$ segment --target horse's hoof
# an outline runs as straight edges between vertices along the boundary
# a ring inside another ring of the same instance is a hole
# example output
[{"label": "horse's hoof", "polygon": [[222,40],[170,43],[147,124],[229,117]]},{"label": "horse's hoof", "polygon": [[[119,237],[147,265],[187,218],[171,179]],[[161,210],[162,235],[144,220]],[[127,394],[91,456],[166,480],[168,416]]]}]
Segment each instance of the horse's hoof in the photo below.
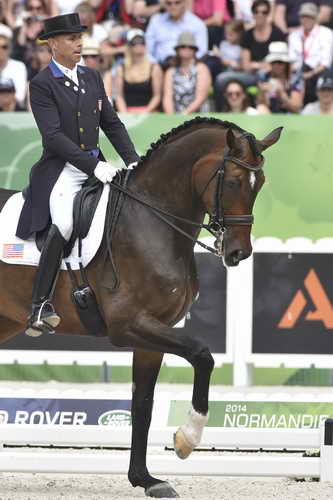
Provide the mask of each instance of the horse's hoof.
[{"label": "horse's hoof", "polygon": [[191,453],[194,450],[194,446],[190,444],[186,438],[184,433],[180,427],[174,435],[174,447],[176,455],[181,459],[186,459]]},{"label": "horse's hoof", "polygon": [[168,482],[161,482],[156,484],[145,489],[145,495],[149,497],[160,498],[176,498],[180,496],[177,493],[171,486]]}]

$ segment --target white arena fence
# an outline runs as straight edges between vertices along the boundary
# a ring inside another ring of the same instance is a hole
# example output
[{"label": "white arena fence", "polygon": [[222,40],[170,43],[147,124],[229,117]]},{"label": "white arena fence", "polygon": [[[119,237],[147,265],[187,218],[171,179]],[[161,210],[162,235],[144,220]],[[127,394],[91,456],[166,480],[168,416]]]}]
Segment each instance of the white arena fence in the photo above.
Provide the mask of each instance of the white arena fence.
[{"label": "white arena fence", "polygon": [[[324,421],[320,429],[275,430],[239,429],[235,430],[225,429],[214,430],[204,429],[202,446],[227,446],[239,450],[269,448],[279,449],[284,448],[295,449],[320,448],[320,457],[290,455],[286,456],[261,456],[257,454],[232,456],[194,454],[184,461],[168,455],[148,453],[148,467],[153,474],[174,475],[225,476],[263,476],[301,478],[305,477],[318,478],[322,481],[333,481],[333,470],[331,466],[333,458],[333,420]],[[80,453],[74,452],[46,452],[37,448],[32,451],[21,450],[9,451],[3,447],[0,453],[0,472],[55,473],[127,474],[129,462],[129,453],[89,452]],[[0,441],[1,445],[70,446],[84,447],[129,446],[128,435],[118,430],[111,430],[106,427],[86,426],[54,426],[12,425],[0,425]],[[149,446],[164,446],[170,444],[170,434],[166,435],[164,429],[155,429],[150,435]]]},{"label": "white arena fence", "polygon": [[[153,411],[151,430],[149,434],[148,463],[152,474],[171,475],[247,476],[270,476],[275,477],[318,478],[322,481],[333,481],[333,418],[333,395],[328,393],[274,393],[276,394],[235,392],[223,393],[211,392],[209,425],[205,427],[199,449],[184,461],[164,449],[173,449],[173,435],[179,425],[186,421],[186,409],[189,405],[190,393],[186,392],[157,394]],[[121,414],[113,406],[116,401],[120,409],[128,402],[129,394],[112,391],[79,391],[73,388],[67,391],[24,389],[18,391],[15,398],[9,399],[10,389],[0,391],[0,472],[127,474],[131,436],[131,427],[129,419],[105,418],[106,414],[110,417]],[[100,405],[101,411],[97,414],[95,425],[84,424],[90,420],[73,415],[84,398],[88,415],[91,402],[94,412]],[[308,456],[301,454],[306,451],[320,450],[320,456]],[[14,404],[18,418],[13,418],[13,411],[4,404]],[[107,401],[111,410],[106,413],[103,405]],[[246,454],[250,451],[266,451],[265,455],[258,453]],[[51,419],[52,425],[45,423],[47,413]],[[62,411],[61,401],[66,401],[66,411]],[[24,411],[15,406],[18,399]],[[56,411],[61,418],[56,420]],[[32,423],[10,423],[11,421]],[[25,416],[29,409],[30,417]],[[83,448],[78,451],[71,448]]]},{"label": "white arena fence", "polygon": [[[331,352],[324,347],[321,354],[300,353],[296,354],[282,352],[262,353],[254,352],[253,347],[254,334],[253,329],[253,289],[254,283],[253,274],[253,267],[254,257],[252,256],[235,268],[228,268],[227,273],[226,330],[226,353],[213,353],[216,366],[221,366],[226,363],[233,363],[233,386],[247,386],[251,384],[253,367],[269,367],[306,368],[312,367],[332,369],[333,364],[333,343]],[[15,363],[28,364],[43,364],[68,365],[74,363],[80,365],[104,365],[108,367],[119,366],[130,366],[132,362],[132,352],[78,351],[34,350],[19,350],[1,349],[0,354],[0,363],[5,364]],[[253,242],[254,254],[272,254],[277,253],[285,255],[290,258],[305,254],[316,256],[317,260],[322,256],[330,256],[333,252],[333,238],[323,238],[314,242],[305,238],[293,238],[283,242],[276,238],[259,238]],[[164,366],[189,366],[187,362],[179,357],[171,355],[164,355]],[[332,325],[326,330],[320,331],[323,337],[328,338],[331,334]],[[211,245],[213,241],[210,237],[202,240]],[[277,336],[286,336],[286,331],[281,330]],[[183,324],[181,321],[176,327],[181,328]],[[202,252],[202,248],[198,247],[195,251]],[[294,335],[293,330],[288,333]],[[318,345],[317,339],[313,341]],[[333,306],[329,304],[332,310]]]}]

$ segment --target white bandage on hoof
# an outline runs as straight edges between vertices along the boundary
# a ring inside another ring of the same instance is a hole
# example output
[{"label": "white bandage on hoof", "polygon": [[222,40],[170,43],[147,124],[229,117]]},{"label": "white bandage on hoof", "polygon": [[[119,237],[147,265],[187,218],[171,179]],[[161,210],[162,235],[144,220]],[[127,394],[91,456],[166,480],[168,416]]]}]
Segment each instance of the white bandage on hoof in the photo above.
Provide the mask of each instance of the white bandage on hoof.
[{"label": "white bandage on hoof", "polygon": [[182,425],[180,428],[189,444],[194,448],[200,443],[204,426],[207,424],[209,417],[209,412],[206,416],[197,412],[192,408],[191,408],[188,413],[189,418],[187,423]]}]

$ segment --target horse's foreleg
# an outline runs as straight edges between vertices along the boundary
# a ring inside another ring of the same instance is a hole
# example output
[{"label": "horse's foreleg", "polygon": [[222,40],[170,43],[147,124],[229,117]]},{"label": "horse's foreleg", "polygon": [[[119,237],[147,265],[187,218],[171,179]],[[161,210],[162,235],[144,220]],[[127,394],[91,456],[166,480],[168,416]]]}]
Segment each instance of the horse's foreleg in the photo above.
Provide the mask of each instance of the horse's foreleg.
[{"label": "horse's foreleg", "polygon": [[208,419],[208,399],[210,376],[214,366],[214,361],[208,347],[201,343],[195,339],[181,335],[178,329],[173,329],[165,325],[155,318],[146,314],[142,314],[136,321],[135,325],[132,332],[129,345],[149,350],[175,354],[181,356],[191,363],[194,369],[194,382],[192,400],[192,407],[189,413],[189,418],[187,423],[179,428],[175,436],[175,451],[180,458],[186,458],[199,443],[201,438],[203,428]]},{"label": "horse's foreleg", "polygon": [[134,486],[140,486],[144,488],[147,496],[164,497],[170,498],[178,496],[171,486],[167,482],[163,482],[151,476],[148,471],[146,465],[146,458],[148,434],[151,420],[154,390],[163,357],[163,353],[140,351],[134,351],[133,358],[133,384],[132,407],[132,437],[130,467],[128,475],[130,483]]}]

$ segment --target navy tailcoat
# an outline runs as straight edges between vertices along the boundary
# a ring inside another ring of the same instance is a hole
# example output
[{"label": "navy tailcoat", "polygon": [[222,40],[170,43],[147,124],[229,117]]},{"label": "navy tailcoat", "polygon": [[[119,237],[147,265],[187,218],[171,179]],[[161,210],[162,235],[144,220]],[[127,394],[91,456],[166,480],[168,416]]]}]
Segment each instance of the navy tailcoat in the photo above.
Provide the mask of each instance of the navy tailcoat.
[{"label": "navy tailcoat", "polygon": [[105,159],[100,151],[98,158],[93,156],[89,151],[99,149],[99,127],[102,129],[126,165],[138,160],[138,156],[131,140],[123,124],[107,98],[102,80],[98,72],[86,67],[78,66],[78,86],[64,75],[55,63],[51,61],[50,65],[35,76],[30,84],[30,100],[33,113],[42,138],[43,151],[40,159],[31,169],[26,199],[19,220],[16,235],[23,239],[27,239],[32,233],[40,231],[46,227],[50,220],[49,200],[52,189],[67,161],[88,175],[92,175],[98,162]]}]

